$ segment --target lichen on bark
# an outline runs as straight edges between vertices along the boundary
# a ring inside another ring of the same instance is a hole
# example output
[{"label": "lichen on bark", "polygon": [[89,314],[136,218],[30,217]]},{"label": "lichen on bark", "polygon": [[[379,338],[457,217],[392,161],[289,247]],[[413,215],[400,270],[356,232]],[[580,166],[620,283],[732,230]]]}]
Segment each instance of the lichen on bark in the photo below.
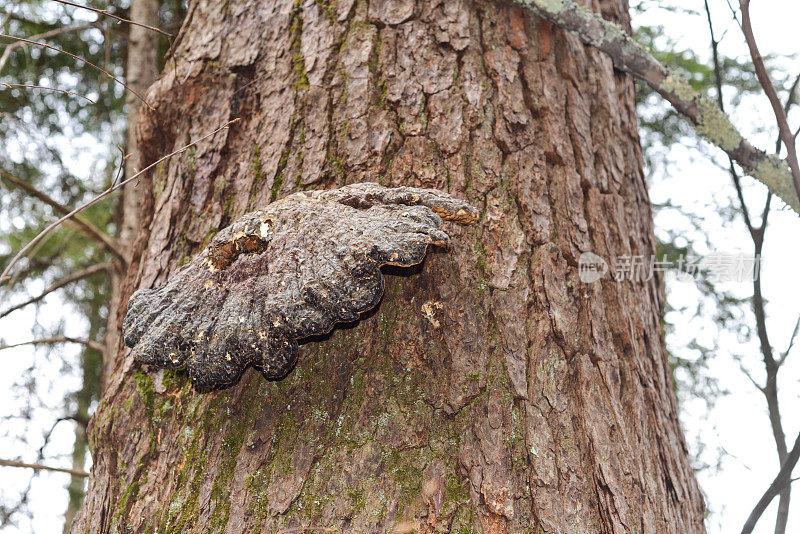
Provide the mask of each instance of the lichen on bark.
[{"label": "lichen on bark", "polygon": [[125,343],[133,349],[133,357],[141,363],[167,369],[186,368],[197,391],[205,392],[234,385],[249,365],[259,369],[267,379],[282,379],[297,364],[298,340],[327,333],[338,323],[352,322],[377,305],[383,293],[384,282],[380,269],[383,265],[409,267],[422,262],[430,245],[447,246],[450,238],[440,227],[444,219],[465,225],[477,221],[477,211],[468,204],[435,190],[402,187],[390,189],[371,183],[361,183],[334,190],[297,193],[244,216],[215,236],[210,245],[159,289],[141,289],[132,296],[123,326]]}]

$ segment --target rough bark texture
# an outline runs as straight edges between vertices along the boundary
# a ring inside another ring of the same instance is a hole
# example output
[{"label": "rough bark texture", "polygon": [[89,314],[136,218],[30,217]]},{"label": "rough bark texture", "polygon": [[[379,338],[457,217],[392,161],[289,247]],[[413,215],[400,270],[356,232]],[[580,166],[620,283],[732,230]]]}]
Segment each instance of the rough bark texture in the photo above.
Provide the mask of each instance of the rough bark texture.
[{"label": "rough bark texture", "polygon": [[[474,227],[448,226],[454,250],[429,256],[413,276],[388,276],[383,302],[357,325],[302,347],[297,368],[283,381],[269,383],[250,370],[236,387],[206,395],[193,394],[185,374],[144,374],[120,346],[91,430],[94,458],[89,493],[73,532],[269,532],[313,526],[348,532],[703,532],[703,502],[686,457],[658,320],[662,297],[658,281],[582,284],[576,275],[579,254],[591,250],[613,263],[618,256],[654,252],[650,210],[642,170],[630,79],[614,71],[610,59],[505,1],[201,1],[192,2],[174,54],[176,62],[147,93],[158,109],[139,124],[140,146],[149,162],[237,116],[242,122],[159,168],[147,183],[142,225],[123,294],[160,285],[234,218],[301,188],[329,188],[360,181],[440,188],[479,207],[482,216]],[[626,22],[625,4],[618,0],[605,0],[593,6],[610,19]]]}]

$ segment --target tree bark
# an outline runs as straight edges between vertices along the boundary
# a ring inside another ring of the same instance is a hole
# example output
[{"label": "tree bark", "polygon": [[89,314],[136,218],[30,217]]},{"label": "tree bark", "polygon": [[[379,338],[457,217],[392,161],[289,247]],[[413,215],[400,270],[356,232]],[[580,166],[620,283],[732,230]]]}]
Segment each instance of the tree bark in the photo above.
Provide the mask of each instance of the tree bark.
[{"label": "tree bark", "polygon": [[[454,250],[432,255],[417,269],[391,272],[382,304],[358,323],[303,345],[298,367],[284,381],[268,382],[252,370],[233,388],[206,395],[193,393],[184,374],[138,369],[120,346],[110,369],[105,394],[89,429],[95,457],[88,495],[72,532],[301,532],[311,527],[336,532],[703,532],[704,509],[680,429],[659,319],[662,296],[659,280],[581,283],[577,267],[580,253],[592,250],[613,265],[621,255],[653,255],[655,243],[637,133],[633,82],[599,52],[519,8],[503,1],[201,0],[192,2],[175,47],[175,60],[146,95],[159,110],[143,115],[138,132],[143,161],[147,163],[238,116],[240,123],[161,166],[144,182],[143,221],[121,298],[138,288],[157,286],[235,217],[301,188],[327,188],[360,181],[439,188],[466,199],[482,210],[479,224],[470,228],[449,227]],[[597,3],[605,17],[627,24],[626,5],[620,0]]]}]

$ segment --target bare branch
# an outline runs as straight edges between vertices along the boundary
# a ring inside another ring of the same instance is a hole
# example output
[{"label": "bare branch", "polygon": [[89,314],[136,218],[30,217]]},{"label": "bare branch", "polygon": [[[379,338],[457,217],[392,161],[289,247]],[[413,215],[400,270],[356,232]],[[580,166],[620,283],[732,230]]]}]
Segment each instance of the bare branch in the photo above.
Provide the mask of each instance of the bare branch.
[{"label": "bare branch", "polygon": [[73,421],[77,423],[85,429],[87,429],[89,424],[89,417],[78,414],[74,414],[59,418],[59,421],[64,421],[69,420]]},{"label": "bare branch", "polygon": [[121,153],[122,158],[116,174],[114,179],[111,184],[112,186],[116,185],[120,178],[124,169],[124,165],[127,159],[134,154],[130,153],[126,155],[122,147],[118,146],[117,148]]},{"label": "bare branch", "polygon": [[[126,84],[102,68],[78,56],[71,53],[47,44],[31,40],[0,33],[0,37],[15,40],[20,42],[43,47],[69,56],[99,71],[119,84],[146,105],[149,109],[154,110],[155,108],[148,103],[141,95],[132,89]],[[94,26],[94,23],[88,26]],[[7,49],[12,45],[8,45]]]},{"label": "bare branch", "polygon": [[670,102],[674,108],[692,123],[696,132],[723,150],[749,174],[763,183],[796,212],[800,214],[800,197],[794,185],[793,175],[787,164],[776,155],[769,155],[753,146],[742,136],[729,119],[710,98],[697,92],[685,78],[668,70],[619,26],[598,16],[571,0],[513,0],[518,4],[559,27],[576,35],[581,41],[609,55],[617,68],[643,81]]},{"label": "bare branch", "polygon": [[105,349],[103,345],[95,341],[91,340],[76,338],[65,336],[59,336],[34,340],[8,345],[0,345],[0,350],[14,348],[29,345],[51,344],[66,343],[71,343],[82,344],[89,348],[97,351],[103,353]]},{"label": "bare branch", "polygon": [[[779,463],[783,463],[787,456],[786,437],[782,422],[778,397],[777,375],[782,362],[780,358],[776,361],[768,337],[763,297],[761,291],[761,281],[757,278],[753,280],[754,291],[751,300],[754,312],[759,340],[766,373],[765,385],[760,387],[744,366],[740,364],[742,372],[764,395],[767,405],[769,419],[778,455]],[[772,196],[770,191],[767,196],[759,228],[754,227],[750,217],[737,171],[732,158],[728,156],[730,173],[740,202],[743,219],[753,241],[755,257],[760,256],[763,245]],[[722,89],[722,72],[718,49],[718,42],[715,38],[709,3],[705,0],[704,4],[710,36],[718,106],[721,111],[725,111]],[[775,534],[783,534],[786,530],[792,488],[788,485],[781,490],[775,526]],[[788,113],[793,101],[793,95],[800,77],[795,82],[789,92],[789,96],[783,108],[784,114]],[[778,136],[775,152],[780,153],[782,136]]]},{"label": "bare branch", "polygon": [[81,470],[53,467],[36,463],[32,464],[11,460],[0,459],[0,466],[26,468],[37,470],[43,470],[67,473],[73,476],[82,477],[88,477],[89,473]]},{"label": "bare branch", "polygon": [[751,534],[754,528],[763,513],[774,498],[782,492],[785,487],[791,483],[791,475],[794,468],[800,458],[800,434],[798,434],[793,447],[783,463],[779,472],[764,494],[754,508],[747,520],[742,530],[742,534]]},{"label": "bare branch", "polygon": [[54,91],[58,92],[72,96],[76,96],[85,99],[93,104],[97,104],[97,102],[85,96],[71,91],[54,88],[45,86],[29,84],[22,84],[0,83],[0,85],[6,86],[10,89],[14,87],[23,88],[42,89]]},{"label": "bare branch", "polygon": [[63,0],[52,0],[56,2],[74,7],[91,11],[100,15],[103,15],[115,19],[120,22],[131,24],[151,30],[161,34],[171,39],[172,35],[156,27],[150,26],[120,17],[105,10],[96,9],[88,6],[84,6]]},{"label": "bare branch", "polygon": [[[710,34],[713,62],[715,77],[715,85],[717,97],[717,103],[721,111],[725,111],[722,87],[722,72],[718,49],[719,41],[715,38],[715,34],[708,0],[704,0],[704,5],[707,17],[707,22]],[[752,238],[756,239],[756,230],[752,222],[748,208],[744,198],[743,192],[738,174],[733,159],[728,154],[729,168],[729,173],[732,179],[740,203],[742,215],[746,226]]]},{"label": "bare branch", "polygon": [[109,263],[103,263],[94,265],[76,272],[52,285],[39,295],[11,307],[0,314],[1,319],[13,312],[41,300],[47,295],[71,283],[88,277],[98,272],[109,269],[112,265]]},{"label": "bare branch", "polygon": [[[788,114],[792,106],[797,103],[797,96],[798,88],[800,88],[800,74],[798,74],[789,90],[786,102],[784,103],[783,110],[784,114],[788,117]],[[776,144],[776,153],[779,153],[782,143],[782,138],[779,134]],[[800,126],[795,132],[792,137],[795,142],[797,137],[800,132]]]},{"label": "bare branch", "polygon": [[[116,256],[124,263],[127,263],[124,253],[117,242],[83,217],[77,216],[72,220],[80,230],[89,237],[99,242]],[[27,182],[16,177],[4,171],[0,170],[0,176],[4,179],[23,190],[30,195],[50,206],[59,214],[64,215],[71,211],[68,207],[58,202],[45,193],[40,191]]]},{"label": "bare branch", "polygon": [[185,152],[189,148],[204,140],[213,136],[219,132],[230,127],[230,125],[241,119],[237,118],[229,121],[215,130],[193,141],[179,149],[171,153],[164,156],[128,178],[107,189],[90,201],[79,207],[73,210],[47,227],[35,237],[15,255],[0,275],[0,285],[10,279],[9,274],[14,265],[40,240],[65,221],[70,219],[83,210],[94,204],[128,183],[138,178],[143,174],[160,163],[170,158],[175,155]]},{"label": "bare branch", "polygon": [[[792,133],[787,121],[786,113],[781,103],[776,90],[770,78],[754,37],[749,10],[750,0],[740,0],[740,5],[742,16],[742,30],[748,46],[758,80],[771,105],[775,116],[781,139],[787,150],[787,159],[792,175],[796,192],[800,197],[800,166],[798,162],[796,147]],[[791,102],[791,93],[788,100]]]},{"label": "bare branch", "polygon": [[[77,25],[62,27],[32,36],[31,39],[48,39],[66,33],[83,30],[96,27],[96,23],[84,23]],[[1,72],[11,54],[15,49],[25,46],[25,42],[19,41],[6,45],[2,56],[0,56],[0,72]]]}]

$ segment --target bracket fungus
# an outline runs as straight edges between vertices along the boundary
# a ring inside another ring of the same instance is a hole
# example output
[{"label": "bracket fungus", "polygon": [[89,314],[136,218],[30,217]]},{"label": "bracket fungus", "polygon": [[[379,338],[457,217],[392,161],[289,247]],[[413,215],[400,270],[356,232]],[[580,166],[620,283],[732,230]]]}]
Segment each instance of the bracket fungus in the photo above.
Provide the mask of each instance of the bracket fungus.
[{"label": "bracket fungus", "polygon": [[123,326],[124,340],[139,363],[170,369],[186,368],[194,386],[200,393],[234,385],[249,365],[259,369],[267,379],[282,379],[297,364],[298,340],[327,333],[338,323],[352,322],[379,303],[385,286],[380,267],[384,265],[407,267],[422,263],[429,245],[447,245],[450,237],[440,229],[443,220],[467,225],[477,220],[477,211],[466,203],[437,190],[402,187],[388,189],[373,183],[360,183],[333,190],[300,192],[245,215],[218,233],[208,246],[158,289],[141,289],[132,294]]}]

